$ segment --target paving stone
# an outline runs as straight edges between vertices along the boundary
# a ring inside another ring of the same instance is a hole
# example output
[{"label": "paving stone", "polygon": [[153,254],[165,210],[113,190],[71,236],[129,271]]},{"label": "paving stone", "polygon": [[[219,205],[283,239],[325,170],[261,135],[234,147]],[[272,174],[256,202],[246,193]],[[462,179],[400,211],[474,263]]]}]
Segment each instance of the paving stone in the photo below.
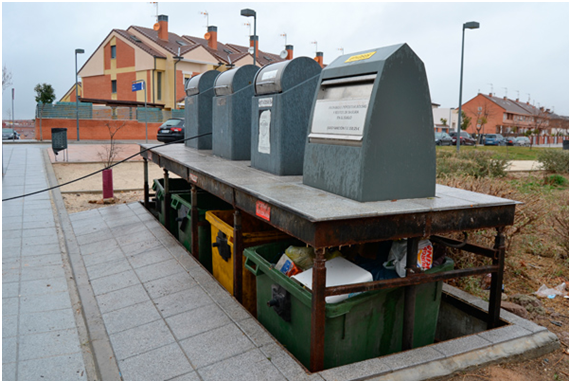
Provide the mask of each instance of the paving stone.
[{"label": "paving stone", "polygon": [[41,280],[25,281],[21,282],[20,290],[20,294],[22,297],[29,296],[49,294],[57,292],[68,291],[67,283],[65,279],[45,279]]},{"label": "paving stone", "polygon": [[13,315],[9,316],[3,315],[2,318],[2,337],[14,337],[18,335],[17,330],[18,332],[18,315]]},{"label": "paving stone", "polygon": [[252,317],[250,313],[233,297],[228,293],[226,294],[228,295],[216,298],[217,303],[230,318],[237,322]]},{"label": "paving stone", "polygon": [[172,259],[171,254],[160,244],[152,248],[148,249],[141,252],[128,255],[127,258],[131,264],[135,269],[160,262]]},{"label": "paving stone", "polygon": [[86,267],[90,280],[113,275],[132,270],[132,268],[130,264],[125,257],[121,254],[121,258],[114,259],[107,262],[102,262]]},{"label": "paving stone", "polygon": [[21,281],[28,281],[44,279],[56,280],[57,279],[65,279],[65,272],[62,265],[49,265],[33,267],[32,266],[22,265],[21,272]]},{"label": "paving stone", "polygon": [[[5,283],[19,283],[21,274],[20,267],[15,267],[15,264],[14,267],[6,268],[3,267],[2,272],[2,282]],[[9,258],[12,259],[17,259],[15,258]]]},{"label": "paving stone", "polygon": [[125,359],[135,355],[141,354],[159,347],[176,342],[163,320],[159,320],[154,322],[149,323],[121,332],[109,336],[112,346],[116,356],[117,360]]},{"label": "paving stone", "polygon": [[197,369],[240,354],[255,348],[254,344],[242,333],[235,324],[231,323],[224,326],[195,336],[179,342],[193,365]]},{"label": "paving stone", "polygon": [[2,249],[2,259],[19,258],[21,257],[21,253],[22,247],[19,245],[11,247]]},{"label": "paving stone", "polygon": [[144,286],[152,299],[156,299],[164,296],[188,289],[196,285],[196,284],[188,274],[188,273],[184,271],[179,273],[163,278],[144,283]]},{"label": "paving stone", "polygon": [[424,363],[443,359],[445,355],[429,347],[422,347],[415,349],[386,356],[380,359],[380,361],[394,371],[407,367],[412,367]]},{"label": "paving stone", "polygon": [[154,280],[170,276],[181,272],[185,272],[178,262],[174,259],[170,259],[159,263],[157,263],[136,269],[136,272],[140,279],[143,283]]},{"label": "paving stone", "polygon": [[[313,374],[308,371],[278,344],[275,342],[262,346],[260,349],[264,354],[280,372],[284,375],[287,380],[294,381],[299,381],[316,380],[320,381],[324,380],[318,373]],[[342,378],[337,380],[343,380]]]},{"label": "paving stone", "polygon": [[32,246],[36,246],[48,244],[59,244],[57,236],[49,235],[43,235],[41,236],[29,236],[22,239],[22,246],[25,247]]},{"label": "paving stone", "polygon": [[135,224],[131,225],[126,225],[119,227],[113,229],[112,234],[115,238],[120,238],[124,236],[126,236],[138,234],[142,232],[147,233],[149,233],[149,231],[144,225],[138,224]]},{"label": "paving stone", "polygon": [[387,365],[383,363],[379,357],[351,364],[330,369],[322,371],[319,374],[326,380],[338,380],[342,381],[357,380],[363,380],[369,377],[374,377],[384,373],[390,372],[391,370]]},{"label": "paving stone", "polygon": [[527,330],[534,333],[542,332],[548,330],[544,327],[539,325],[531,321],[520,317],[506,310],[501,310],[501,318],[512,324],[514,324]]},{"label": "paving stone", "polygon": [[204,306],[167,318],[166,321],[173,332],[177,340],[180,340],[221,327],[232,322],[217,305],[213,303],[209,305]]},{"label": "paving stone", "polygon": [[123,308],[138,303],[144,302],[149,300],[149,296],[141,284],[136,284],[131,286],[96,296],[96,298],[101,314],[105,313]]},{"label": "paving stone", "polygon": [[244,353],[219,362],[209,366],[201,368],[198,371],[204,380],[213,381],[284,381],[285,377],[279,371],[257,348]]},{"label": "paving stone", "polygon": [[457,338],[431,345],[431,348],[443,354],[447,357],[456,355],[464,353],[473,350],[485,347],[491,345],[491,343],[483,338],[476,335],[471,335],[463,337]]},{"label": "paving stone", "polygon": [[39,221],[37,221],[23,222],[22,227],[24,229],[30,229],[43,228],[50,227],[55,228],[55,222],[53,218],[53,217],[50,219],[43,219]]},{"label": "paving stone", "polygon": [[6,364],[2,363],[2,380],[5,381],[16,381],[16,363],[12,363]]},{"label": "paving stone", "polygon": [[116,274],[95,279],[90,281],[94,294],[97,295],[103,294],[139,283],[139,281],[135,273],[131,269],[123,272]]},{"label": "paving stone", "polygon": [[19,361],[42,358],[81,352],[79,345],[79,340],[76,328],[46,332],[27,335],[19,337]]},{"label": "paving stone", "polygon": [[[128,234],[122,235],[121,236],[114,234],[114,236],[118,244],[123,248],[136,244],[140,243],[144,243],[149,240],[153,240],[158,243],[151,232],[145,229]],[[129,226],[125,226],[122,228],[130,228],[135,224],[131,224]],[[115,232],[116,229],[111,229]],[[142,228],[144,226],[139,224]]]},{"label": "paving stone", "polygon": [[20,314],[57,310],[64,309],[71,309],[72,307],[68,290],[67,291],[57,292],[47,294],[30,296],[24,296],[20,298]]},{"label": "paving stone", "polygon": [[118,245],[114,239],[105,239],[107,240],[92,243],[80,246],[80,253],[84,256],[89,255],[95,253],[100,253],[106,251],[112,251],[118,248]]},{"label": "paving stone", "polygon": [[62,265],[62,254],[59,252],[56,253],[37,256],[32,256],[22,257],[21,259],[23,267],[36,267],[52,265]]},{"label": "paving stone", "polygon": [[20,316],[19,321],[19,335],[23,336],[35,333],[55,331],[69,329],[76,329],[76,324],[72,309],[64,309],[60,310],[47,311],[36,313],[30,313]]},{"label": "paving stone", "polygon": [[195,370],[194,371],[187,374],[184,374],[168,380],[172,381],[200,381],[202,380]]},{"label": "paving stone", "polygon": [[2,314],[3,318],[5,316],[18,315],[19,302],[19,298],[17,297],[13,297],[9,298],[3,298],[2,301]]},{"label": "paving stone", "polygon": [[506,341],[523,337],[531,334],[531,332],[519,326],[515,325],[509,325],[486,331],[477,335],[494,344],[501,343]]},{"label": "paving stone", "polygon": [[252,317],[238,322],[238,325],[240,328],[250,339],[257,347],[260,347],[267,344],[275,343],[275,340],[263,326]]},{"label": "paving stone", "polygon": [[3,237],[2,240],[2,247],[3,251],[8,248],[15,247],[21,247],[23,239],[18,237],[17,238]]},{"label": "paving stone", "polygon": [[84,365],[83,358],[81,353],[74,353],[76,354],[63,355],[47,358],[37,359],[20,362],[18,366],[18,380],[29,381],[56,381],[87,380]]},{"label": "paving stone", "polygon": [[108,251],[97,252],[90,254],[81,256],[88,271],[90,267],[99,264],[104,263],[108,263],[118,261],[126,258],[122,251],[118,248]]},{"label": "paving stone", "polygon": [[158,298],[154,300],[156,307],[164,318],[165,318],[201,307],[207,305],[212,304],[213,302],[209,295],[204,292],[199,286],[194,285],[193,287],[168,295]]},{"label": "paving stone", "polygon": [[58,242],[55,243],[43,244],[39,245],[27,246],[22,248],[22,256],[39,256],[49,254],[62,253]]},{"label": "paving stone", "polygon": [[93,243],[102,241],[113,237],[111,230],[107,229],[99,230],[91,232],[86,234],[80,235],[76,235],[77,244],[81,246]]},{"label": "paving stone", "polygon": [[3,333],[2,342],[2,363],[3,365],[7,363],[13,363],[17,361],[17,337],[4,337]]},{"label": "paving stone", "polygon": [[135,215],[131,216],[122,218],[112,217],[104,217],[104,219],[108,227],[111,229],[117,228],[123,226],[129,226],[133,225],[140,224],[141,220],[140,222],[139,218]]},{"label": "paving stone", "polygon": [[22,232],[22,237],[25,238],[36,236],[50,236],[55,237],[57,236],[57,232],[55,228],[56,227],[45,227],[45,228],[23,229]]},{"label": "paving stone", "polygon": [[152,302],[150,301],[143,302],[103,314],[103,319],[108,333],[111,334],[119,332],[161,319],[160,315]]},{"label": "paving stone", "polygon": [[138,355],[133,357],[117,361],[124,380],[137,381],[141,380],[148,381],[162,381],[171,379],[175,377],[193,372],[193,368],[177,343],[173,343]]}]

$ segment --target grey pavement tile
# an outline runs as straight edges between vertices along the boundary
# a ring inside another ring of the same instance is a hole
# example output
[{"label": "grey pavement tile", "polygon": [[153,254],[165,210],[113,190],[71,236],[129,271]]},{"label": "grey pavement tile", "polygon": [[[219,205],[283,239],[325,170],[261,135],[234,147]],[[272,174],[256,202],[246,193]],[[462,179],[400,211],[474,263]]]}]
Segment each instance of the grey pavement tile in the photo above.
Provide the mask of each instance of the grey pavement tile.
[{"label": "grey pavement tile", "polygon": [[363,380],[369,377],[374,377],[391,371],[390,367],[383,363],[381,358],[375,358],[367,360],[322,371],[319,374],[326,380],[337,380],[342,381],[359,380]]},{"label": "grey pavement tile", "polygon": [[141,284],[136,284],[122,289],[99,295],[96,297],[100,310],[102,314],[129,306],[138,303],[144,302],[149,300],[149,296]]},{"label": "grey pavement tile", "polygon": [[240,321],[249,318],[251,318],[251,314],[232,296],[228,293],[225,297],[224,295],[215,298],[219,305],[229,317],[235,321]]},{"label": "grey pavement tile", "polygon": [[25,209],[23,217],[23,223],[25,224],[33,222],[50,222],[54,221],[53,214],[53,209],[41,208],[43,209],[31,210],[27,210]]},{"label": "grey pavement tile", "polygon": [[104,323],[108,333],[112,334],[126,330],[148,323],[161,319],[160,315],[154,305],[150,300],[143,302],[117,310],[106,313],[102,315]]},{"label": "grey pavement tile", "polygon": [[60,310],[47,311],[36,313],[30,313],[20,316],[19,331],[19,336],[27,335],[35,333],[46,332],[76,328],[75,320],[72,309],[62,309]]},{"label": "grey pavement tile", "polygon": [[161,278],[166,277],[182,272],[186,272],[176,260],[172,259],[157,263],[139,268],[136,269],[136,272],[142,282],[146,282]]},{"label": "grey pavement tile", "polygon": [[180,340],[212,330],[223,326],[231,322],[227,315],[214,303],[209,305],[200,307],[193,310],[172,316],[166,319],[166,321],[177,339]]},{"label": "grey pavement tile", "polygon": [[57,236],[47,235],[40,236],[36,235],[34,236],[29,236],[22,239],[22,243],[23,247],[34,246],[39,246],[39,245],[43,246],[47,244],[59,244],[59,241]]},{"label": "grey pavement tile", "polygon": [[[157,244],[160,243],[156,240],[154,235],[148,230],[142,230],[131,233],[119,236],[120,235],[114,235],[117,242],[122,248],[130,249],[135,244],[145,243],[149,240],[154,240]],[[130,250],[127,250],[128,252],[131,253]],[[115,229],[112,230],[115,231]]]},{"label": "grey pavement tile", "polygon": [[67,281],[64,279],[43,279],[39,280],[25,281],[21,282],[20,291],[20,295],[23,297],[29,296],[49,294],[57,292],[68,291]]},{"label": "grey pavement tile", "polygon": [[9,316],[2,316],[2,337],[14,337],[18,335],[18,319],[19,319],[18,315],[13,315]]},{"label": "grey pavement tile", "polygon": [[135,215],[131,215],[133,216],[117,218],[119,217],[104,217],[104,220],[109,228],[112,229],[124,226],[130,226],[138,224],[142,224],[141,223],[140,219]]},{"label": "grey pavement tile", "polygon": [[267,344],[275,343],[276,341],[270,334],[258,321],[252,317],[238,322],[238,325],[243,332],[248,336],[257,347],[260,347]]},{"label": "grey pavement tile", "polygon": [[439,360],[445,358],[444,354],[437,351],[428,346],[429,347],[422,347],[407,351],[394,354],[381,358],[380,361],[394,371],[397,370],[408,367],[412,367],[424,363]]},{"label": "grey pavement tile", "polygon": [[76,236],[87,235],[87,234],[96,233],[100,231],[105,231],[109,230],[109,229],[101,218],[95,218],[82,221],[78,221],[72,223],[73,230]]},{"label": "grey pavement tile", "polygon": [[7,363],[13,363],[17,361],[17,345],[18,341],[17,337],[6,337],[2,336],[2,363],[3,365]]},{"label": "grey pavement tile", "polygon": [[194,371],[187,374],[184,374],[171,379],[168,380],[170,381],[200,381],[202,380],[195,370]]},{"label": "grey pavement tile", "polygon": [[293,381],[324,380],[319,374],[312,374],[306,369],[276,342],[262,346],[260,349],[264,354],[281,373],[285,376],[287,380]]},{"label": "grey pavement tile", "polygon": [[65,272],[62,265],[49,265],[33,267],[31,266],[22,265],[21,272],[21,281],[29,281],[43,279],[58,279],[62,278],[65,279]]},{"label": "grey pavement tile", "polygon": [[243,353],[209,366],[198,369],[198,372],[204,380],[213,381],[284,381],[285,377],[279,371],[257,348]]},{"label": "grey pavement tile", "polygon": [[6,228],[11,229],[22,229],[23,225],[23,217],[21,216],[14,216],[10,217],[2,218],[3,224]]},{"label": "grey pavement tile", "polygon": [[[112,231],[113,236],[117,238],[120,238],[124,236],[133,235],[138,234],[142,232],[149,233],[149,230],[143,225],[139,223],[135,224],[129,225],[126,225],[114,228]],[[117,240],[120,242],[122,241]]]},{"label": "grey pavement tile", "polygon": [[245,352],[255,348],[254,344],[241,332],[233,322],[227,325],[195,336],[179,342],[193,365],[197,369]]},{"label": "grey pavement tile", "polygon": [[112,250],[107,250],[93,253],[82,256],[84,264],[88,269],[92,266],[102,263],[114,262],[126,259],[125,256],[120,248],[116,248]]},{"label": "grey pavement tile", "polygon": [[2,301],[2,317],[6,316],[17,315],[18,315],[19,307],[19,298],[17,297],[13,297],[9,298],[3,298]]},{"label": "grey pavement tile", "polygon": [[55,228],[55,222],[53,218],[53,217],[50,219],[44,219],[37,221],[23,222],[21,227],[25,230],[29,229],[44,228]]},{"label": "grey pavement tile", "polygon": [[22,238],[22,232],[21,227],[8,227],[4,225],[3,224],[2,231],[2,237],[5,238]]},{"label": "grey pavement tile", "polygon": [[83,358],[81,353],[74,353],[76,354],[63,355],[47,358],[24,361],[18,364],[18,380],[29,381],[74,381],[87,380]]},{"label": "grey pavement tile", "polygon": [[183,272],[176,274],[163,278],[144,283],[144,286],[147,291],[152,299],[158,298],[184,290],[185,290],[196,285],[196,284],[188,274],[187,272],[183,271]]},{"label": "grey pavement tile", "polygon": [[61,265],[63,261],[62,260],[62,256],[60,252],[56,252],[58,253],[47,254],[36,256],[27,256],[21,258],[22,267],[36,267],[52,265]]},{"label": "grey pavement tile", "polygon": [[115,353],[117,360],[125,359],[135,355],[141,354],[156,348],[175,342],[174,338],[163,320],[159,320],[154,322],[149,323],[121,332],[109,336],[111,344]]},{"label": "grey pavement tile", "polygon": [[2,211],[2,220],[4,221],[13,216],[20,217],[23,215],[23,206],[3,206]]},{"label": "grey pavement tile", "polygon": [[189,373],[194,371],[178,344],[174,343],[144,353],[133,357],[118,361],[118,363],[123,379],[129,381],[160,381],[169,380],[175,377]]},{"label": "grey pavement tile", "polygon": [[19,259],[14,257],[15,258],[7,258],[11,260],[11,262],[9,262],[9,266],[4,267],[3,264],[2,271],[2,283],[15,283],[19,281],[21,272],[19,267],[20,263],[15,261]]},{"label": "grey pavement tile", "polygon": [[80,246],[80,253],[85,256],[85,255],[89,255],[94,253],[98,253],[106,251],[112,251],[118,248],[117,242],[113,239],[109,239],[100,241]]},{"label": "grey pavement tile", "polygon": [[52,331],[48,332],[27,335],[19,337],[19,352],[18,350],[19,361],[43,358],[81,352],[77,330],[73,327],[72,329]]},{"label": "grey pavement tile", "polygon": [[500,314],[501,318],[512,324],[516,325],[530,331],[531,333],[536,333],[548,330],[546,328],[535,323],[531,321],[520,317],[506,310],[501,309]]},{"label": "grey pavement tile", "polygon": [[184,253],[180,252],[180,256],[177,254],[173,254],[173,255],[185,270],[189,271],[189,272],[195,269],[201,269],[198,262],[195,260],[191,254],[185,251]]},{"label": "grey pavement tile", "polygon": [[70,297],[68,291],[63,291],[61,292],[56,292],[47,294],[30,296],[24,296],[20,298],[20,313],[22,314],[55,310],[68,309],[72,308]]},{"label": "grey pavement tile", "polygon": [[48,254],[61,253],[59,242],[54,243],[50,243],[37,245],[27,246],[22,248],[22,256],[35,256],[44,255]]},{"label": "grey pavement tile", "polygon": [[18,247],[22,245],[22,238],[18,237],[14,238],[9,237],[5,237],[3,236],[2,240],[2,244],[3,252],[5,248],[16,247]]},{"label": "grey pavement tile", "polygon": [[128,255],[127,257],[132,266],[136,269],[142,267],[153,264],[172,259],[171,254],[160,244],[156,246],[138,253]]},{"label": "grey pavement tile", "polygon": [[103,277],[96,279],[90,281],[93,291],[95,295],[99,295],[103,294],[139,283],[139,281],[135,273],[131,269],[123,272]]},{"label": "grey pavement tile", "polygon": [[69,215],[70,221],[71,219],[72,224],[79,221],[87,220],[91,220],[97,217],[100,217],[100,210],[102,209],[90,209],[92,210],[87,210],[70,214]]},{"label": "grey pavement tile", "polygon": [[16,381],[16,363],[12,363],[6,364],[2,363],[2,380],[5,381]]},{"label": "grey pavement tile", "polygon": [[55,228],[56,227],[46,227],[44,228],[24,229],[22,230],[22,234],[23,238],[25,238],[37,236],[50,236],[55,237],[57,236],[57,232]]},{"label": "grey pavement tile", "polygon": [[492,344],[483,338],[477,335],[470,335],[464,337],[456,338],[451,340],[438,343],[431,346],[434,349],[448,357],[464,353],[473,350],[489,346]]},{"label": "grey pavement tile", "polygon": [[22,247],[18,245],[17,246],[7,247],[3,247],[2,252],[2,259],[14,258],[18,258],[22,256],[21,255]]},{"label": "grey pavement tile", "polygon": [[193,287],[168,295],[158,298],[154,300],[156,307],[165,318],[191,310],[207,305],[212,304],[213,302],[209,295],[203,291],[203,289],[195,285]]},{"label": "grey pavement tile", "polygon": [[127,260],[123,255],[120,258],[112,260],[91,265],[86,268],[90,279],[91,280],[120,273],[133,269]]},{"label": "grey pavement tile", "polygon": [[508,325],[502,327],[478,333],[477,335],[494,344],[501,343],[506,341],[515,339],[530,335],[531,333],[530,331],[516,325]]},{"label": "grey pavement tile", "polygon": [[137,254],[145,252],[150,251],[157,248],[161,244],[154,236],[150,238],[148,237],[141,241],[132,243],[124,244],[120,244],[121,248],[125,254],[125,255],[129,256],[130,255]]},{"label": "grey pavement tile", "polygon": [[102,241],[109,239],[113,237],[111,230],[107,229],[102,229],[85,234],[81,235],[76,235],[77,242],[80,246]]},{"label": "grey pavement tile", "polygon": [[8,282],[10,283],[3,282],[2,285],[2,298],[4,298],[17,297],[19,293],[19,283],[17,282]]}]

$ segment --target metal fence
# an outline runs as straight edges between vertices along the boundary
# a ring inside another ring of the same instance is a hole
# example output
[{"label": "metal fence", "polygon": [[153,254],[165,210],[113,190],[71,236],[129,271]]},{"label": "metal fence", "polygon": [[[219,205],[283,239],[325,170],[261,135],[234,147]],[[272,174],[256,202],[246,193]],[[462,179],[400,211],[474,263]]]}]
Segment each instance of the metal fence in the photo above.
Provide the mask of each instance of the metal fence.
[{"label": "metal fence", "polygon": [[109,120],[117,119],[118,120],[135,120],[142,122],[161,123],[172,117],[179,118],[184,118],[184,110],[165,110],[158,108],[130,107],[111,107],[95,105],[88,103],[79,103],[76,107],[76,103],[70,102],[60,102],[53,104],[38,104],[36,110],[36,118],[55,119],[76,119],[78,113],[80,119]]}]

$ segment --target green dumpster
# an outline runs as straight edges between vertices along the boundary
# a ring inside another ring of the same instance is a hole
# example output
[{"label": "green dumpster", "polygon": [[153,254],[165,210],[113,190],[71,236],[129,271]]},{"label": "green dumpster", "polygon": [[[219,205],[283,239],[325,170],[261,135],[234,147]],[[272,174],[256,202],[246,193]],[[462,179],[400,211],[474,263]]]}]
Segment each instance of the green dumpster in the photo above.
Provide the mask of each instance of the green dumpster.
[{"label": "green dumpster", "polygon": [[[205,215],[208,210],[229,210],[233,207],[224,201],[213,195],[200,189],[197,193],[198,220],[199,224],[198,231],[198,241],[199,253],[197,257],[200,263],[211,273],[213,272],[212,267],[212,259],[210,225],[206,220]],[[192,202],[191,194],[173,194],[171,202],[171,206],[175,213],[178,238],[179,240],[187,250],[192,251],[192,227],[191,223],[192,211]]]},{"label": "green dumpster", "polygon": [[[331,368],[401,351],[404,302],[404,288],[393,288],[361,293],[338,303],[325,304],[325,346],[324,369]],[[301,284],[273,268],[288,246],[300,244],[285,241],[249,248],[244,251],[246,258],[246,268],[256,276],[257,294],[257,317],[260,323],[305,366],[309,369],[312,296]],[[414,347],[419,347],[434,343],[437,322],[441,297],[442,281],[418,285],[415,310]],[[453,261],[447,257],[445,263],[425,272],[430,273],[453,270]]]},{"label": "green dumpster", "polygon": [[[165,206],[165,200],[164,179],[155,179],[151,188],[156,192],[156,209],[158,213],[160,222],[178,239],[178,228],[176,222],[176,211],[169,206]],[[190,195],[190,184],[185,180],[181,178],[169,178],[169,193],[172,199],[172,194],[183,194]],[[165,222],[165,214],[166,208],[171,209],[168,223]]]}]

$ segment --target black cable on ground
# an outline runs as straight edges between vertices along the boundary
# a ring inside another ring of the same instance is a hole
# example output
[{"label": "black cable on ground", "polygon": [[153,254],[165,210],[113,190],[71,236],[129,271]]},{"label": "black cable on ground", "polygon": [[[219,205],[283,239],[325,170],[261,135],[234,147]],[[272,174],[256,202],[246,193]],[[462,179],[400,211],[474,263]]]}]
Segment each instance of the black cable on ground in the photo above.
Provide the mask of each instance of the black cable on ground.
[{"label": "black cable on ground", "polygon": [[168,143],[162,144],[157,145],[143,150],[111,165],[95,172],[89,174],[62,184],[34,192],[18,196],[2,199],[2,202],[8,201],[12,200],[26,197],[52,190],[84,179],[94,175],[100,173],[104,170],[109,169],[124,162],[145,152],[149,150],[168,145],[175,143],[180,143],[185,142],[189,140],[199,138],[205,136],[213,134],[211,133],[206,133],[184,139],[176,140]]}]

